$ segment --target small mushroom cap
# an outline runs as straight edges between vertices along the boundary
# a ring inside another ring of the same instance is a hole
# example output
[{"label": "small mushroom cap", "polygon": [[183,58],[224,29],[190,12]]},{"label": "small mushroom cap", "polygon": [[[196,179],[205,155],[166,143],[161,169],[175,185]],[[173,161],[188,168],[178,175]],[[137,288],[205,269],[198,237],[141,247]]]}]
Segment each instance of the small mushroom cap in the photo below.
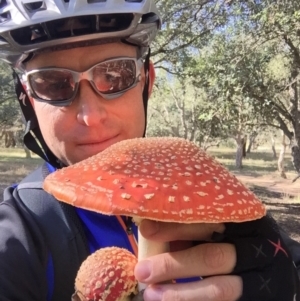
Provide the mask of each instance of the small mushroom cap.
[{"label": "small mushroom cap", "polygon": [[137,138],[119,142],[111,146],[102,152],[76,164],[57,171],[49,175],[44,182],[44,189],[60,200],[78,207],[109,215],[124,215],[161,221],[170,222],[196,223],[203,222],[215,223],[226,222],[242,222],[260,218],[266,214],[266,208],[259,199],[220,164],[193,143],[181,138]]},{"label": "small mushroom cap", "polygon": [[87,258],[81,265],[78,271],[75,281],[75,292],[71,300],[88,300],[115,301],[122,300],[132,294],[137,294],[137,281],[134,276],[134,268],[137,262],[137,258],[127,250],[119,247],[106,247],[99,250],[87,257]]}]

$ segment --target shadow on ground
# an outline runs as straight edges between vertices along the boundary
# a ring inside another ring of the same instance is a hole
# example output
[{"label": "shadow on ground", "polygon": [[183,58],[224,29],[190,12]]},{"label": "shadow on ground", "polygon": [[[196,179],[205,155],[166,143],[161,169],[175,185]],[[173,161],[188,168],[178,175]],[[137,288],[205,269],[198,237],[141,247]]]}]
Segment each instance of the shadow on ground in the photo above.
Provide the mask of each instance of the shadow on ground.
[{"label": "shadow on ground", "polygon": [[266,206],[268,211],[282,228],[288,233],[290,237],[300,242],[300,206],[299,199],[295,196],[270,190],[264,187],[252,185],[254,186],[248,188],[263,201]]}]

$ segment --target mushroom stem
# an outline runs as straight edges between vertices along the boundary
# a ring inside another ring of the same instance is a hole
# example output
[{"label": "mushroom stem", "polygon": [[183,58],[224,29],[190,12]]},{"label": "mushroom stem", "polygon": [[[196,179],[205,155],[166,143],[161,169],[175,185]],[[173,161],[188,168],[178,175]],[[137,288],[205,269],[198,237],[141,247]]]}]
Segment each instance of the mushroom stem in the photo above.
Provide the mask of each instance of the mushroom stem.
[{"label": "mushroom stem", "polygon": [[[169,243],[167,242],[159,242],[150,240],[143,237],[139,230],[138,231],[138,261],[144,260],[145,259],[151,256],[167,252],[169,251]],[[138,290],[140,291],[145,289],[147,285],[139,282],[138,285]]]}]

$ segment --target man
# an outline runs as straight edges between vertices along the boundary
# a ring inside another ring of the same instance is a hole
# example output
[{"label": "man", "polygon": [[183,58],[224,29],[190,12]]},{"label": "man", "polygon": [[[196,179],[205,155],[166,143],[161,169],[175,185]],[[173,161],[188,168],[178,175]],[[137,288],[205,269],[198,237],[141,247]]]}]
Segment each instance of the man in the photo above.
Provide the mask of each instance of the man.
[{"label": "man", "polygon": [[[0,299],[6,301],[70,300],[74,289],[74,278],[81,262],[92,252],[102,247],[114,245],[133,249],[129,237],[132,226],[128,220],[109,217],[64,205],[42,191],[38,185],[48,173],[58,168],[76,163],[105,149],[118,141],[143,136],[145,132],[147,104],[155,78],[154,66],[149,62],[149,46],[160,26],[160,18],[152,0],[120,1],[113,0],[84,2],[84,0],[23,2],[19,0],[14,3],[4,1],[1,5],[2,16],[0,30],[0,57],[8,62],[21,74],[22,86],[15,72],[16,88],[27,126],[24,140],[28,147],[45,159],[46,163],[16,187],[9,187],[5,192],[5,199],[0,206]],[[258,221],[240,224],[215,224],[177,225],[174,232],[174,225],[144,221],[140,228],[145,237],[155,240],[173,241],[173,253],[160,254],[136,265],[135,276],[140,281],[151,285],[144,292],[144,301],[203,300],[252,300],[289,301],[300,300],[299,282],[292,259],[273,221],[267,217]],[[184,282],[163,284],[167,279],[194,278]],[[203,280],[193,279],[197,276],[203,276]]]}]

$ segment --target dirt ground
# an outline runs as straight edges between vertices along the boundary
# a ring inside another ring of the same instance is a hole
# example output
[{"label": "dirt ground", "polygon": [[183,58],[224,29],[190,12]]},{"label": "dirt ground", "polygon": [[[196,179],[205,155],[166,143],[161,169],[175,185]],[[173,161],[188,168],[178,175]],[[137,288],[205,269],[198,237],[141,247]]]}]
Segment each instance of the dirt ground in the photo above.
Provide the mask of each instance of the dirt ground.
[{"label": "dirt ground", "polygon": [[256,176],[236,174],[237,178],[249,187],[266,205],[267,209],[278,223],[291,237],[300,242],[300,179],[292,184],[292,179],[283,179],[277,175],[273,174],[262,176]]}]

